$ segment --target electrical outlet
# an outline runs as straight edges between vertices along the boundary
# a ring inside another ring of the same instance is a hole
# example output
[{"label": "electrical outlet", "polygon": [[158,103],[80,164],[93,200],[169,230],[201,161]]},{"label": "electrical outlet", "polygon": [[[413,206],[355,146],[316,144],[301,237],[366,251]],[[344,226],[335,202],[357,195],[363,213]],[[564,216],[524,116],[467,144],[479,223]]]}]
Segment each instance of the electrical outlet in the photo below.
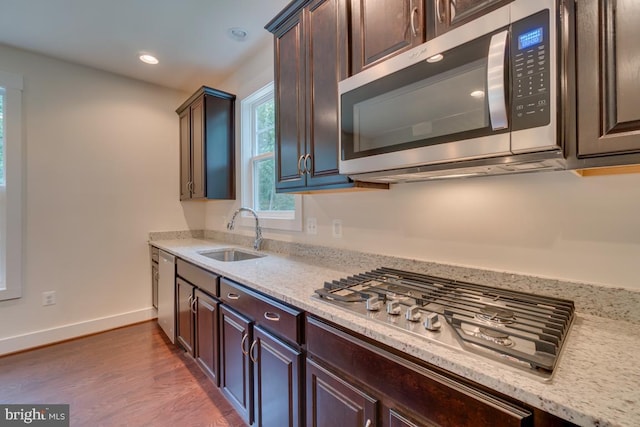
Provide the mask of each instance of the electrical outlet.
[{"label": "electrical outlet", "polygon": [[54,291],[47,291],[42,293],[42,305],[45,306],[52,305],[56,304],[56,292]]},{"label": "electrical outlet", "polygon": [[342,223],[340,219],[334,219],[332,223],[332,233],[334,238],[342,238]]},{"label": "electrical outlet", "polygon": [[307,234],[317,235],[317,219],[311,217],[306,219],[306,230]]}]

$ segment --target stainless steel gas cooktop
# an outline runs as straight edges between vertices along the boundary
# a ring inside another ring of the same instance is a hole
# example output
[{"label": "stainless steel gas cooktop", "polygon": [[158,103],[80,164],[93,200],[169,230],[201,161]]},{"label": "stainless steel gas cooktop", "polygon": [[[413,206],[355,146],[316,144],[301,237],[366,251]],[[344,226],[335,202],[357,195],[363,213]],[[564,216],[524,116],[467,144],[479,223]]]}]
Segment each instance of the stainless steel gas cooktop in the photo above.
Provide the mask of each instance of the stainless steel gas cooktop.
[{"label": "stainless steel gas cooktop", "polygon": [[381,322],[445,345],[477,353],[525,370],[544,380],[550,380],[574,316],[574,305],[572,301],[514,291],[387,268],[380,268],[375,270],[331,282],[326,282],[323,288],[316,290],[313,297],[366,317],[374,321]]}]

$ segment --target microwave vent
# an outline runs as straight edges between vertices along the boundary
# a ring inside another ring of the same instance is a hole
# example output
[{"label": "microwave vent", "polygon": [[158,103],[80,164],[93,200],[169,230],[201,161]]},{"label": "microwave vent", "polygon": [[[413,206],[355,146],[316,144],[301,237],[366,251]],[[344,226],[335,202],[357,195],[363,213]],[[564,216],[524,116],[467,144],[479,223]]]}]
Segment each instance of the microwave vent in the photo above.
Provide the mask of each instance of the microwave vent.
[{"label": "microwave vent", "polygon": [[484,176],[501,175],[542,171],[553,171],[566,170],[566,161],[562,158],[555,158],[515,161],[511,160],[500,163],[493,159],[483,159],[488,164],[480,165],[468,165],[464,163],[432,165],[432,168],[422,167],[384,171],[354,175],[350,175],[352,179],[360,181],[394,184],[425,181],[445,179],[468,178]]}]

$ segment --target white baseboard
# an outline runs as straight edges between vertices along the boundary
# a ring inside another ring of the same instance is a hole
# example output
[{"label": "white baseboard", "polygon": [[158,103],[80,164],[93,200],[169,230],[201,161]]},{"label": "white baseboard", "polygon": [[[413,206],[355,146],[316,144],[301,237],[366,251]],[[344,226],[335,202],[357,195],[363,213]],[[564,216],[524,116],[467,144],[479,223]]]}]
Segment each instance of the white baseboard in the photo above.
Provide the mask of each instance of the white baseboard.
[{"label": "white baseboard", "polygon": [[100,318],[60,326],[15,336],[0,339],[0,356],[37,347],[86,335],[104,331],[152,319],[157,317],[157,310],[152,308],[138,310]]}]

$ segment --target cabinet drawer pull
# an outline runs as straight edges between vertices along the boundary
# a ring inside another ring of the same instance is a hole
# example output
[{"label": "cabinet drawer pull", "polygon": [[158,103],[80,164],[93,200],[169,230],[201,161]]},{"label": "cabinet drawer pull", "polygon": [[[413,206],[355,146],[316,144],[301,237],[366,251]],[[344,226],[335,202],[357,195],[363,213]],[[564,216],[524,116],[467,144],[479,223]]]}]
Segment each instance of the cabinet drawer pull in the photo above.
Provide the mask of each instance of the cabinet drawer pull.
[{"label": "cabinet drawer pull", "polygon": [[237,300],[241,297],[240,296],[239,294],[232,293],[228,293],[226,297],[232,300]]},{"label": "cabinet drawer pull", "polygon": [[248,355],[248,353],[245,349],[245,345],[244,344],[248,337],[248,334],[244,333],[241,342],[241,349],[242,353],[246,356]]},{"label": "cabinet drawer pull", "polygon": [[250,347],[249,354],[249,356],[251,360],[254,364],[257,364],[257,357],[254,357],[254,348],[255,348],[258,341],[257,339],[255,340],[254,340]]},{"label": "cabinet drawer pull", "polygon": [[280,320],[280,316],[278,313],[270,312],[265,312],[264,314],[264,318],[267,320],[276,322]]}]

